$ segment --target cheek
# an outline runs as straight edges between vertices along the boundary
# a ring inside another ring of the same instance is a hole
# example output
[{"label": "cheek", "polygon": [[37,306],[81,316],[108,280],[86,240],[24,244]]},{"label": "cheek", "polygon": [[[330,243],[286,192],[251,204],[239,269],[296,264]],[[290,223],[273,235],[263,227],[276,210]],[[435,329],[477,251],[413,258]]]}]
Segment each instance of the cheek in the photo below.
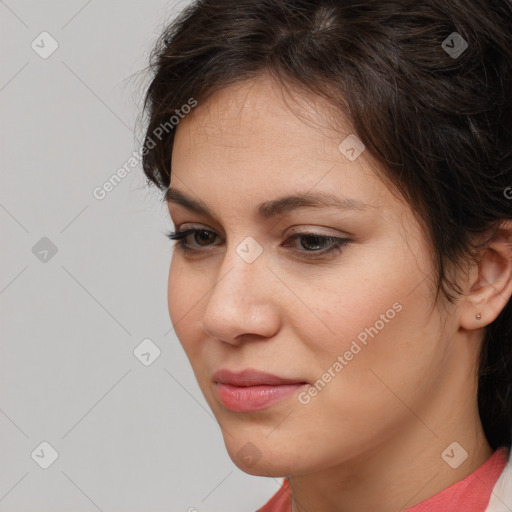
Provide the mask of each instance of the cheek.
[{"label": "cheek", "polygon": [[169,314],[173,325],[176,330],[178,322],[185,310],[182,298],[183,281],[181,283],[180,273],[177,271],[174,253],[173,255],[170,266],[168,278],[168,286],[167,290],[168,298],[168,304]]},{"label": "cheek", "polygon": [[[318,429],[322,430],[323,446],[328,447],[324,456],[345,457],[352,450],[363,445],[369,447],[375,446],[383,436],[389,435],[406,422],[418,420],[411,411],[418,411],[435,391],[443,376],[443,354],[436,315],[429,316],[423,294],[413,296],[404,291],[401,295],[393,293],[386,297],[379,294],[379,301],[368,303],[366,310],[360,309],[357,315],[341,312],[333,328],[341,335],[322,339],[316,338],[316,345],[309,348],[309,364],[313,370],[309,375],[312,386],[297,407],[295,415],[296,436],[318,437]],[[380,319],[381,311],[385,316],[389,306],[399,303],[403,306],[392,310],[395,314],[388,312],[388,323]],[[357,338],[362,333],[364,337]]]},{"label": "cheek", "polygon": [[197,310],[201,307],[200,298],[201,285],[195,277],[180,263],[179,259],[173,254],[170,266],[168,278],[168,306],[170,318],[176,335],[183,347],[189,357],[192,349],[192,340],[195,338],[193,333],[197,326],[200,319],[197,318]]},{"label": "cheek", "polygon": [[315,304],[316,320],[312,314],[300,321],[305,333],[302,338],[315,362],[314,370],[318,375],[312,377],[330,379],[324,372],[337,375],[330,380],[338,382],[327,386],[359,394],[385,387],[378,377],[401,388],[404,382],[417,382],[419,373],[424,376],[429,373],[431,364],[437,364],[442,356],[441,320],[435,308],[431,309],[433,300],[431,288],[433,284],[425,276],[430,271],[426,261],[419,261],[417,254],[396,251],[392,246],[389,250],[365,249],[366,259],[362,254],[352,266],[347,260],[345,267],[351,272],[333,268],[333,279],[319,281],[313,296],[309,295],[310,304]]},{"label": "cheek", "polygon": [[[367,297],[366,308],[339,309],[336,322],[331,324],[339,335],[324,340],[313,347],[316,364],[315,386],[318,390],[316,406],[318,414],[329,412],[334,421],[349,422],[355,431],[365,432],[367,418],[385,425],[409,414],[406,404],[416,404],[435,389],[442,380],[443,362],[446,341],[441,334],[441,324],[436,309],[430,312],[429,289],[426,283],[412,293],[407,289],[388,288],[386,294],[381,290],[372,295],[370,289],[360,291]],[[351,411],[351,418],[346,417],[346,411]]]}]

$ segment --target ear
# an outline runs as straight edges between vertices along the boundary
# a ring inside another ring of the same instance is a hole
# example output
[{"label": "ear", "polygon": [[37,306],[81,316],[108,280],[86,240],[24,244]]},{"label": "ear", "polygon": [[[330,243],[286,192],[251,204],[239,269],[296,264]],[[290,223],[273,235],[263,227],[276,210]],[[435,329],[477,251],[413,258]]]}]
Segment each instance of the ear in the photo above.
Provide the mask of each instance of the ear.
[{"label": "ear", "polygon": [[[511,299],[512,293],[512,219],[501,223],[494,235],[484,246],[481,250],[478,262],[471,270],[467,293],[462,297],[460,323],[461,327],[470,330],[481,328],[493,322]],[[479,313],[481,318],[476,318]]]}]

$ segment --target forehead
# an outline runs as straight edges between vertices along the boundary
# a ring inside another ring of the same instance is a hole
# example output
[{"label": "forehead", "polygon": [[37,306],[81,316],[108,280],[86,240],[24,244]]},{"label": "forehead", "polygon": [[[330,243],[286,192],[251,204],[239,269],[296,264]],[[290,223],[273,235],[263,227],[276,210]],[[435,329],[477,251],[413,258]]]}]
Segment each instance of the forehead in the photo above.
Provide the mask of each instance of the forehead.
[{"label": "forehead", "polygon": [[233,84],[217,91],[188,114],[178,123],[173,149],[173,167],[182,167],[181,163],[205,158],[208,154],[215,158],[211,166],[224,161],[239,162],[245,160],[247,168],[254,161],[261,162],[271,160],[281,163],[286,161],[297,171],[303,167],[301,158],[314,158],[317,162],[334,163],[340,160],[339,143],[353,131],[349,128],[330,125],[334,108],[320,98],[302,96],[298,93],[291,96],[272,80],[264,76],[257,79]]},{"label": "forehead", "polygon": [[333,106],[320,98],[296,95],[292,98],[268,77],[256,80],[241,82],[221,89],[202,102],[178,124],[173,148],[171,182],[188,195],[192,191],[198,197],[211,199],[212,204],[228,201],[232,204],[260,203],[272,197],[311,191],[325,192],[376,205],[382,201],[385,187],[375,173],[376,163],[365,151],[352,162],[340,151],[339,144],[353,133],[340,114],[336,114],[341,123],[333,124]]},{"label": "forehead", "polygon": [[318,141],[325,137],[339,138],[341,133],[350,134],[353,130],[346,126],[347,122],[340,112],[325,100],[310,93],[300,92],[290,85],[285,88],[266,75],[262,75],[257,78],[236,83],[220,89],[202,102],[178,124],[178,134],[193,123],[192,136],[197,145],[207,142],[225,147],[223,149],[254,146],[260,143],[271,143],[273,147],[285,148],[292,152],[299,144],[290,144],[291,139],[296,138],[297,142],[316,136],[307,149],[318,149]]}]

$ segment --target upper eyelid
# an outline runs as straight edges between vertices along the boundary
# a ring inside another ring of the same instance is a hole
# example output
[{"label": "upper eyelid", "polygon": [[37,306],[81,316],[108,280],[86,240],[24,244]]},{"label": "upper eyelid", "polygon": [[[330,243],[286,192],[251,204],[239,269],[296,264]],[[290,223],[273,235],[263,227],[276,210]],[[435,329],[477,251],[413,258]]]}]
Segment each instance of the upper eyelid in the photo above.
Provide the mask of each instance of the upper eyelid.
[{"label": "upper eyelid", "polygon": [[[344,238],[355,236],[348,232],[344,232],[336,234],[332,233],[324,233],[320,231],[323,229],[335,229],[322,226],[301,227],[293,226],[290,229],[293,231],[287,234],[290,236],[296,233],[305,234],[317,234],[315,235],[337,238]],[[187,222],[183,222],[178,228],[174,222],[176,232],[181,232],[191,230],[205,231],[209,231],[214,232],[217,236],[221,236],[215,229],[208,227],[202,227],[201,223]],[[181,226],[191,224],[191,227],[184,228]]]},{"label": "upper eyelid", "polygon": [[[337,235],[324,233],[316,231],[312,228],[310,229],[306,228],[304,229],[295,231],[287,235],[286,239],[290,239],[291,237],[310,236],[317,236],[323,238],[335,240],[351,240],[351,236],[347,235]],[[212,233],[214,233],[217,238],[223,238],[215,231],[209,228],[192,227],[190,228],[181,228],[176,230],[176,234],[188,232],[183,238],[184,239],[188,236],[195,234],[196,232],[205,231]]]}]

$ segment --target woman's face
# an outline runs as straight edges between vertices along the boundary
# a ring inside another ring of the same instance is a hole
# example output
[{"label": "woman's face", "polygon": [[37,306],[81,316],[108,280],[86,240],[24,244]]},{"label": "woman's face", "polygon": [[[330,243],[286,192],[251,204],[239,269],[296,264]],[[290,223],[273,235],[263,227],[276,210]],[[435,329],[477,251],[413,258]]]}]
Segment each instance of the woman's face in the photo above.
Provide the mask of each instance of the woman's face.
[{"label": "woman's face", "polygon": [[[394,443],[399,446],[401,433],[416,428],[426,429],[418,419],[428,417],[432,400],[441,400],[447,362],[451,356],[448,342],[457,330],[457,316],[453,309],[433,307],[433,269],[426,240],[408,205],[396,198],[370,168],[369,155],[350,137],[352,130],[336,131],[320,124],[329,108],[321,103],[301,107],[312,123],[296,115],[270,80],[258,80],[227,87],[199,105],[178,124],[173,153],[171,189],[207,207],[209,213],[194,211],[175,199],[168,204],[175,230],[199,229],[184,240],[193,252],[176,247],[171,261],[168,296],[170,317],[204,395],[221,428],[230,457],[243,470],[254,475],[281,476],[324,469],[349,460],[364,460],[364,454]],[[300,383],[296,385],[246,389],[219,387],[214,374],[223,368],[236,373],[249,368]],[[338,199],[341,205],[298,206],[299,201],[289,201],[271,211],[268,203],[287,196],[323,193]],[[336,242],[322,236],[348,240],[336,249]]]}]

